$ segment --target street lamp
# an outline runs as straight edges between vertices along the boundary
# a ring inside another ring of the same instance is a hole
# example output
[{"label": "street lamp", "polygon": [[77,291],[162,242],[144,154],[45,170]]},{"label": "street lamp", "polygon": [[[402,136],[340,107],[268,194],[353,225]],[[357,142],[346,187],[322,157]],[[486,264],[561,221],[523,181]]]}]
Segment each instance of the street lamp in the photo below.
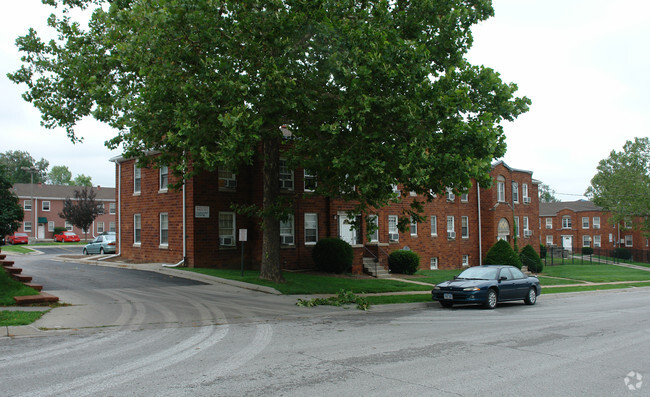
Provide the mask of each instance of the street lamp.
[{"label": "street lamp", "polygon": [[34,204],[34,192],[33,194],[34,186],[34,173],[39,172],[33,165],[29,167],[21,167],[22,170],[29,172],[31,176],[30,191],[30,203],[32,211],[33,216],[32,223],[32,230],[34,234],[34,240],[38,239],[37,238],[36,233],[37,228],[37,224],[36,219],[37,221],[36,207]]}]

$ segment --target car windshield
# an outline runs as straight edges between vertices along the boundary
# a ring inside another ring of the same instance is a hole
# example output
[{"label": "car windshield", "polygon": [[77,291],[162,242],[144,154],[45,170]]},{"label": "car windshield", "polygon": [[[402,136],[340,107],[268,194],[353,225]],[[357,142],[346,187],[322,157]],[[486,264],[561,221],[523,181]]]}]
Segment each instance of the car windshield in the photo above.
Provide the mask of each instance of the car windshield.
[{"label": "car windshield", "polygon": [[467,269],[460,274],[457,278],[464,279],[496,279],[498,271],[498,268],[486,267],[472,267]]},{"label": "car windshield", "polygon": [[64,232],[64,235],[72,236],[76,234],[72,232]]},{"label": "car windshield", "polygon": [[15,236],[18,237],[27,237],[29,236],[25,233],[15,233]]}]

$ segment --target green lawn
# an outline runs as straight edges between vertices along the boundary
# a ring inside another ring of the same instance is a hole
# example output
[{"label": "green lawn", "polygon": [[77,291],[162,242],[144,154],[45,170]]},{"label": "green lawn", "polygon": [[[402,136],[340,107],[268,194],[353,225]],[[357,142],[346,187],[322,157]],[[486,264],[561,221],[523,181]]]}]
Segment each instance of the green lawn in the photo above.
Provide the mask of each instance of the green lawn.
[{"label": "green lawn", "polygon": [[577,280],[568,280],[542,276],[540,275],[538,278],[542,286],[560,285],[573,284],[578,284],[585,281]]},{"label": "green lawn", "polygon": [[453,279],[453,277],[461,273],[465,269],[455,269],[451,270],[419,270],[412,276],[406,276],[405,278],[416,281],[421,282],[432,284],[437,284],[444,281]]},{"label": "green lawn", "polygon": [[606,282],[629,281],[642,281],[646,280],[650,281],[650,271],[634,269],[613,265],[602,264],[594,265],[572,265],[564,264],[566,265],[545,266],[543,272],[539,275],[544,276],[560,277],[574,280],[578,280],[592,282]]},{"label": "green lawn", "polygon": [[9,276],[3,268],[0,272],[0,306],[11,306],[15,305],[14,296],[20,296],[37,295],[38,291],[28,287],[21,283],[9,277]]},{"label": "green lawn", "polygon": [[40,318],[47,311],[0,311],[0,326],[14,326],[27,325],[32,323]]},{"label": "green lawn", "polygon": [[18,253],[22,254],[34,252],[34,251],[30,249],[25,245],[5,245],[1,247],[3,253]]}]

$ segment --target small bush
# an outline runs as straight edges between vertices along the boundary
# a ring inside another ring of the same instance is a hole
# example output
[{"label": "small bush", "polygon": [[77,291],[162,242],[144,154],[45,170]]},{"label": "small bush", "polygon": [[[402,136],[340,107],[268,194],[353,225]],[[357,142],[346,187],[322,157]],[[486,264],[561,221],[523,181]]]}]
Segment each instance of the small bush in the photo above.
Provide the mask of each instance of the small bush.
[{"label": "small bush", "polygon": [[540,255],[539,255],[541,259],[545,258],[547,253],[547,248],[544,244],[540,244]]},{"label": "small bush", "polygon": [[617,259],[618,258],[622,259],[627,260],[631,259],[632,256],[631,251],[626,248],[620,247],[616,248],[615,247],[614,254]]},{"label": "small bush", "polygon": [[53,235],[60,234],[68,230],[66,229],[68,228],[59,226],[54,228]]},{"label": "small bush", "polygon": [[388,260],[389,264],[389,268],[392,273],[405,274],[411,275],[415,273],[419,268],[420,258],[418,254],[412,251],[402,250],[398,250],[390,253]]},{"label": "small bush", "polygon": [[528,270],[535,273],[539,273],[543,271],[543,264],[540,257],[530,244],[525,246],[522,250],[520,254],[520,258],[522,265],[527,266]]},{"label": "small bush", "polygon": [[352,271],[351,270],[353,259],[353,251],[350,244],[338,238],[324,238],[318,241],[312,252],[312,257],[317,267],[321,270],[330,273],[335,273],[340,274]]},{"label": "small bush", "polygon": [[509,265],[514,266],[521,269],[522,265],[518,254],[516,254],[507,241],[503,240],[498,240],[489,250],[484,260],[484,264],[489,265]]},{"label": "small bush", "polygon": [[593,249],[592,247],[582,247],[582,254],[585,255],[592,255],[594,250]]}]

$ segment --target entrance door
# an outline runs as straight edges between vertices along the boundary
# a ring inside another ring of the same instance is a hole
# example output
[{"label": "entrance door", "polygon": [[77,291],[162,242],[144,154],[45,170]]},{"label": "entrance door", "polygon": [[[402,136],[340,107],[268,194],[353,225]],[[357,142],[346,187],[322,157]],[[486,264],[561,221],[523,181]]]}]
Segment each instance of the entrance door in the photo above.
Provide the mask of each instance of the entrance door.
[{"label": "entrance door", "polygon": [[351,245],[357,244],[357,230],[353,229],[350,220],[348,220],[346,213],[343,212],[338,214],[339,224],[339,238],[347,242]]},{"label": "entrance door", "polygon": [[573,246],[572,243],[572,236],[562,236],[562,244],[564,249],[567,250],[571,251]]},{"label": "entrance door", "polygon": [[44,239],[45,237],[45,225],[43,224],[39,224],[37,233],[38,235],[38,239]]}]

